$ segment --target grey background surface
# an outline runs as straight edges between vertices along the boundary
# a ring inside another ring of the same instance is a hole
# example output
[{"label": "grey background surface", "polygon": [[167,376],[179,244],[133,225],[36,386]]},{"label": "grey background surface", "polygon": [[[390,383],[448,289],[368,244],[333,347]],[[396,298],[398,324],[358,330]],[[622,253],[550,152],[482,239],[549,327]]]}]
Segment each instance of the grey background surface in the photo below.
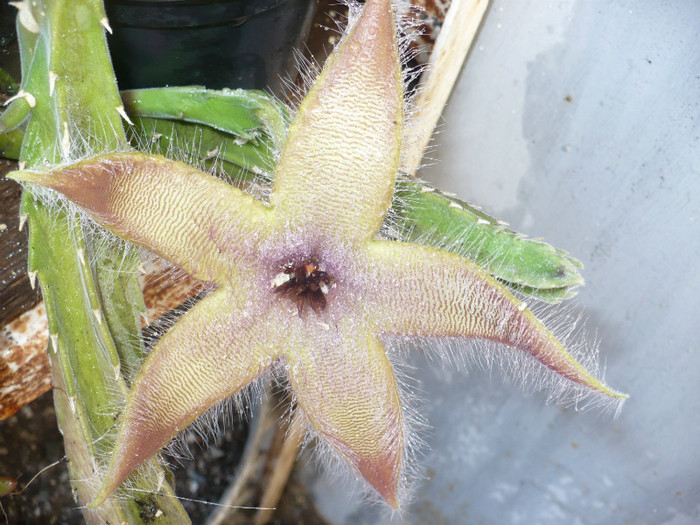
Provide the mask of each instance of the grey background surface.
[{"label": "grey background surface", "polygon": [[[545,404],[544,393],[531,395],[501,379],[500,374],[474,369],[467,374],[437,368],[417,351],[411,359],[425,401],[423,412],[432,427],[424,436],[427,444],[419,469],[427,479],[416,489],[414,501],[401,518],[407,523],[452,524],[652,524],[687,525],[700,523],[700,298],[700,3],[692,0],[673,2],[612,2],[569,0],[558,2],[518,2],[494,1],[447,109],[432,156],[433,165],[421,172],[422,177],[509,222],[514,229],[562,247],[583,261],[587,283],[575,300],[575,309],[587,318],[587,328],[599,341],[608,383],[632,396],[617,419],[597,411],[579,412]],[[313,485],[319,508],[335,524],[383,523],[390,520],[380,507],[364,504],[357,493],[349,496],[347,484],[322,475]]]}]

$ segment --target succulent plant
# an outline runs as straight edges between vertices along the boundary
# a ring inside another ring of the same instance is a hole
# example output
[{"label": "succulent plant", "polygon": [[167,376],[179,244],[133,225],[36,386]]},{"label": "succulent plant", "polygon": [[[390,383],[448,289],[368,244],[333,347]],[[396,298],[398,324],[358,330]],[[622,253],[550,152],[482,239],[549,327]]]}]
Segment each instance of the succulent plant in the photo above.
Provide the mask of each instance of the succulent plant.
[{"label": "succulent plant", "polygon": [[277,163],[269,201],[261,201],[221,180],[188,165],[151,154],[128,151],[105,153],[55,167],[17,171],[11,176],[41,194],[38,185],[59,193],[112,234],[144,247],[211,285],[213,291],[183,316],[156,344],[133,383],[119,421],[116,443],[101,487],[90,506],[99,507],[133,472],[208,409],[235,394],[270,371],[286,378],[308,429],[362,476],[390,506],[398,509],[407,470],[410,427],[404,409],[410,398],[397,381],[395,342],[409,338],[447,342],[433,351],[449,354],[466,350],[454,344],[474,338],[503,344],[528,355],[561,376],[576,391],[620,400],[626,397],[608,388],[576,361],[525,305],[477,264],[457,254],[431,246],[380,237],[380,232],[392,203],[400,164],[404,125],[404,94],[393,9],[390,0],[368,0],[296,112]]}]

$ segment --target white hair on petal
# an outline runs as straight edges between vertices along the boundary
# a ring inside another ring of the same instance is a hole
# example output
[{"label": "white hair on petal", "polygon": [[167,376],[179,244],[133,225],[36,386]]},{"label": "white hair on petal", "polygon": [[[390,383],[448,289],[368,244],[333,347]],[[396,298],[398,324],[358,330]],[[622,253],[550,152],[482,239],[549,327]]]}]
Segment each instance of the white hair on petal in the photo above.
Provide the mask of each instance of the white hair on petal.
[{"label": "white hair on petal", "polygon": [[[625,400],[611,397],[576,383],[547,368],[527,352],[489,341],[459,338],[404,338],[396,336],[391,347],[405,356],[409,349],[422,348],[428,361],[435,365],[467,372],[474,366],[502,376],[503,380],[518,384],[531,395],[536,392],[544,392],[547,403],[554,403],[560,406],[573,406],[576,410],[597,409],[618,414]],[[605,370],[599,366],[597,341],[590,343],[581,317],[572,306],[554,308],[549,304],[538,302],[532,309],[568,351],[570,355],[595,377],[605,384]]]},{"label": "white hair on petal", "polygon": [[206,444],[217,441],[225,432],[227,428],[233,428],[237,418],[247,420],[250,415],[251,407],[258,405],[265,395],[265,385],[274,377],[274,372],[268,370],[252,382],[232,396],[212,406],[185,429],[173,438],[163,451],[167,456],[181,465],[194,458],[191,448],[193,444],[198,443]]},{"label": "white hair on petal", "polygon": [[[415,486],[424,477],[418,467],[419,463],[418,459],[424,452],[426,446],[421,436],[427,431],[428,425],[420,409],[424,402],[418,394],[420,390],[400,352],[393,351],[394,345],[404,343],[396,338],[382,338],[382,343],[387,343],[387,354],[395,376],[398,389],[402,416],[403,453],[401,460],[401,470],[399,479],[398,496],[400,508],[405,508],[410,503]],[[319,436],[302,410],[304,425],[304,436],[302,442],[302,456],[317,465],[326,475],[332,484],[339,484],[346,488],[353,487],[350,491],[358,495],[368,504],[375,504],[385,506],[384,500],[361,476],[326,440]],[[294,392],[290,390],[293,399],[291,405],[298,405]],[[401,511],[391,511],[390,515],[399,515]]]},{"label": "white hair on petal", "polygon": [[[403,414],[404,453],[401,463],[399,499],[403,507],[409,501],[413,486],[421,479],[417,458],[426,447],[419,436],[426,433],[427,425],[420,411],[419,387],[404,363],[405,354],[420,344],[425,348],[428,359],[439,364],[466,370],[475,365],[487,369],[500,368],[508,378],[524,385],[527,390],[545,390],[548,401],[557,400],[579,408],[599,406],[618,411],[624,400],[611,399],[580,386],[546,368],[525,352],[482,341],[475,342],[445,338],[410,338],[393,337],[383,339],[396,377]],[[277,362],[269,371],[234,396],[212,407],[165,449],[177,462],[189,457],[188,436],[200,436],[204,442],[230,424],[234,414],[248,414],[248,408],[264,396],[263,384],[276,377],[280,388],[289,388],[294,406],[294,395],[287,382],[283,363]],[[145,256],[145,252],[119,239],[98,226],[83,212],[56,193],[30,184],[29,190],[45,204],[54,217],[67,215],[72,226],[80,226],[85,234],[91,268],[114,243],[121,245],[124,254],[119,271],[136,272],[130,257]],[[598,344],[587,344],[580,317],[571,309],[554,309],[528,298],[537,314],[578,361],[596,377],[604,376],[598,366]],[[222,174],[223,151],[216,151],[211,158],[201,158],[201,136],[180,137],[174,123],[166,151],[160,151],[160,143],[155,138],[155,128],[140,138],[138,150],[159,152],[172,159],[186,162],[230,182],[230,178]],[[306,418],[303,444],[306,455],[310,449],[316,461],[332,476],[353,484],[366,494],[367,501],[380,501],[379,497],[329,444],[318,437]],[[105,152],[90,148],[101,133],[87,134],[68,122],[63,125],[57,143],[43,156],[62,159],[56,169]],[[417,10],[404,1],[395,3],[399,47],[404,73],[404,84],[407,88],[424,69],[406,67],[412,55],[408,44],[418,35]],[[412,242],[454,250],[462,256],[475,258],[483,250],[480,244],[466,241],[469,232],[458,231],[458,242],[433,229]],[[260,171],[244,165],[239,179],[233,181],[260,200],[267,201],[271,187],[272,165]],[[395,210],[418,205],[396,194],[393,209],[386,217],[379,237],[401,239],[409,238],[410,228]],[[99,486],[106,471],[118,427],[117,423],[93,443],[97,453],[95,477],[84,482]],[[285,82],[294,100],[301,100],[320,70],[318,64],[298,53],[297,58],[303,86],[289,80]],[[123,411],[126,403],[123,392],[113,393],[114,405],[103,409],[104,415],[115,417]],[[358,19],[361,7],[357,2],[346,2],[348,9],[347,23],[350,28]],[[176,317],[169,313],[155,329],[154,339],[163,334]],[[415,111],[411,97],[406,101],[405,118],[409,123]],[[135,151],[125,143],[115,143],[111,151]],[[491,265],[497,267],[504,253],[490,253]],[[148,461],[140,469],[155,475],[157,469]],[[404,149],[419,137],[407,135],[403,139]],[[121,498],[132,489],[128,482],[116,495]],[[137,370],[126,370],[127,381],[133,381]],[[180,279],[178,271],[173,269],[172,280]],[[278,160],[279,150],[273,149],[272,158]],[[143,344],[138,337],[131,344]],[[399,190],[403,181],[399,179],[396,184]],[[402,166],[402,170],[410,170],[413,166]],[[389,518],[400,516],[395,511]],[[81,249],[76,238],[76,250]],[[289,118],[295,115],[291,108]]]}]

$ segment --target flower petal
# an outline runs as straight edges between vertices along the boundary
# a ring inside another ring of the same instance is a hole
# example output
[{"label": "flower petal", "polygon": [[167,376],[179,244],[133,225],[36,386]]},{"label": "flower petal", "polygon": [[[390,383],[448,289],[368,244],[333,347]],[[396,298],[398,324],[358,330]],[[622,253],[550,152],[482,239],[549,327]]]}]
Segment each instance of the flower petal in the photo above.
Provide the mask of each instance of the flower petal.
[{"label": "flower petal", "polygon": [[100,224],[120,237],[138,244],[169,260],[201,280],[224,282],[223,270],[229,267],[232,252],[228,248],[234,244],[239,254],[254,256],[245,250],[246,242],[256,238],[262,230],[266,211],[264,206],[239,190],[215,178],[185,164],[154,155],[135,153],[114,153],[93,158],[47,173],[27,172],[14,172],[11,177],[18,181],[38,184],[55,190],[85,210]]},{"label": "flower petal", "polygon": [[544,365],[572,381],[614,398],[627,397],[610,389],[597,380],[574,359],[561,344],[527,308],[501,285],[473,263],[463,258],[438,249],[397,242],[374,241],[368,244],[366,264],[373,275],[367,280],[372,290],[371,307],[384,314],[379,321],[382,333],[429,337],[471,337],[492,340],[528,352]]},{"label": "flower petal", "polygon": [[269,345],[265,345],[265,337],[250,319],[245,323],[240,322],[240,312],[232,306],[235,302],[230,290],[222,288],[200,302],[187,313],[167,332],[148,357],[137,378],[127,401],[115,447],[102,487],[90,506],[99,506],[121,483],[130,473],[164,446],[179,432],[210,407],[239,391],[264,371],[273,358]]},{"label": "flower petal", "polygon": [[402,131],[403,112],[402,83],[391,4],[388,0],[368,0],[358,21],[327,62],[323,71],[304,100],[291,127],[276,172],[271,201],[276,210],[281,227],[324,233],[345,240],[368,239],[376,234],[390,205],[395,177],[398,168]]},{"label": "flower petal", "polygon": [[404,448],[403,419],[395,377],[382,345],[373,336],[347,328],[343,330],[330,329],[323,338],[314,337],[305,345],[285,353],[290,367],[289,378],[299,404],[320,436],[326,441],[372,485],[393,508],[398,506],[398,485]]}]

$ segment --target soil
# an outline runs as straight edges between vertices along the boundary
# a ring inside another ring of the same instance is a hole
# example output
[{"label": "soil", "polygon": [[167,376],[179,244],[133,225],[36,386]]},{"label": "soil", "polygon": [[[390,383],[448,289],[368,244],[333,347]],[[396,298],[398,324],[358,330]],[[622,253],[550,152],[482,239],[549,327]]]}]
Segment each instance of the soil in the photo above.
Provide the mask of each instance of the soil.
[{"label": "soil", "polygon": [[[57,460],[57,465],[49,468],[20,493],[3,497],[2,502],[9,524],[82,524],[84,520],[71,491],[67,466],[64,456],[63,439],[57,427],[51,392],[22,408],[16,415],[0,422],[0,475],[16,478],[20,491],[34,475]],[[248,432],[247,422],[239,420],[213,444],[209,446],[196,442],[190,444],[195,458],[174,471],[176,487],[179,495],[185,498],[216,502],[234,477],[235,469],[239,462]],[[194,523],[203,523],[213,508],[208,504],[183,500],[182,503]]]},{"label": "soil", "polygon": [[[84,520],[71,491],[67,466],[64,456],[62,436],[57,428],[52,396],[49,392],[23,408],[15,415],[0,422],[0,475],[16,479],[21,493],[3,496],[0,500],[5,511],[6,519],[0,512],[0,523],[19,525],[83,524]],[[248,433],[248,423],[237,418],[216,442],[207,446],[197,440],[189,444],[195,458],[174,469],[176,494],[183,498],[182,504],[194,524],[203,524],[215,508],[206,502],[216,503],[235,476]],[[308,492],[293,474],[287,485],[270,524],[275,525],[328,525],[317,513]],[[47,469],[25,488],[33,475],[55,462],[59,463]]]}]

